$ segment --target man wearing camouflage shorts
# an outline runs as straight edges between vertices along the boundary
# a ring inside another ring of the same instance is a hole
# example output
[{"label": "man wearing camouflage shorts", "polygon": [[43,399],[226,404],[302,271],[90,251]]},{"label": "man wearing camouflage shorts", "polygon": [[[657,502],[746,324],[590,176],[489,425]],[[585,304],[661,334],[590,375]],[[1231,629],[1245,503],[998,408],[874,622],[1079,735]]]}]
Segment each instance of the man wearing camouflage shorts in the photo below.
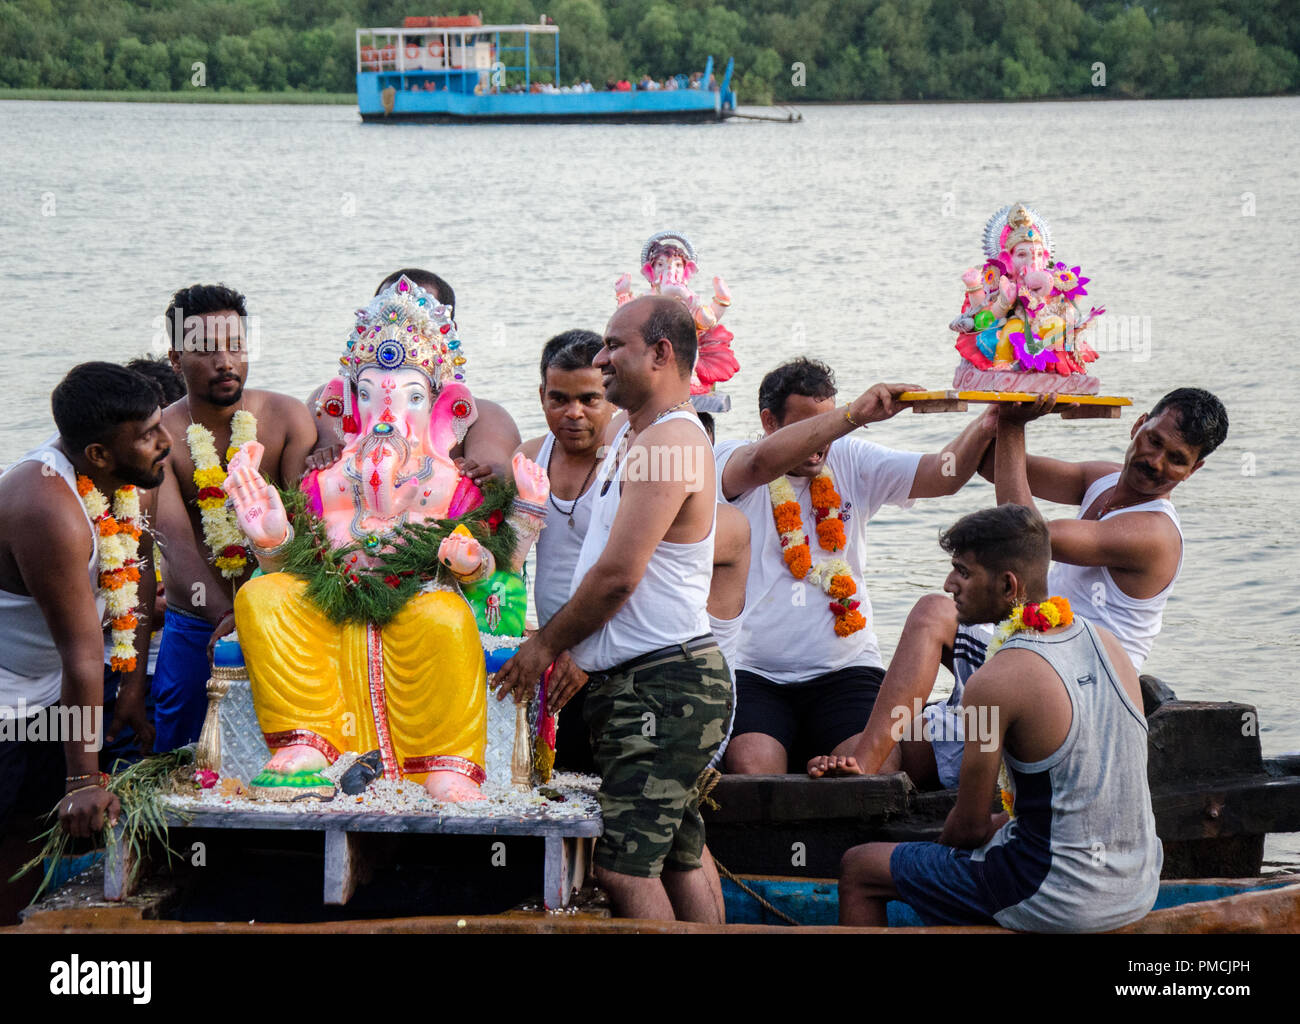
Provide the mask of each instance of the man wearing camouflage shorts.
[{"label": "man wearing camouflage shorts", "polygon": [[706,607],[712,577],[716,515],[716,482],[711,445],[689,402],[690,375],[697,349],[693,318],[676,299],[648,295],[622,305],[607,324],[603,347],[592,364],[601,369],[607,399],[628,412],[596,474],[590,524],[575,569],[572,597],[497,674],[498,694],[529,690],[565,649],[590,677],[585,713],[602,782],[598,795],[605,824],[594,858],[596,880],[608,893],[618,916],[720,922],[720,913],[700,861],[705,836],[698,808],[698,781],[723,740],[732,704],[730,672],[710,630]]},{"label": "man wearing camouflage shorts", "polygon": [[655,877],[659,865],[678,872],[700,869],[705,827],[698,808],[700,776],[720,746],[731,714],[732,696],[729,670],[716,643],[710,635],[671,653],[644,656],[605,672],[591,673],[586,704],[586,721],[595,740],[594,757],[602,779],[600,798],[605,830],[596,859],[614,871],[642,878]]}]

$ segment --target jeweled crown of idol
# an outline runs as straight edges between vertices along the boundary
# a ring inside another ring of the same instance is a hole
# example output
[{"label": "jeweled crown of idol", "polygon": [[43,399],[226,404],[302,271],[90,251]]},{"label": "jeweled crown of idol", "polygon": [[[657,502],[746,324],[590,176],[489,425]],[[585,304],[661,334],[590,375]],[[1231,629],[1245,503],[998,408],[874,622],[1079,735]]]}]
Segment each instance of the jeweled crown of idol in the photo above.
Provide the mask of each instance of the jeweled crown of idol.
[{"label": "jeweled crown of idol", "polygon": [[673,230],[666,230],[655,233],[643,245],[640,259],[643,276],[653,282],[651,267],[655,259],[664,252],[677,252],[684,260],[687,281],[698,270],[698,254],[684,234]]},{"label": "jeweled crown of idol", "polygon": [[1050,227],[1034,209],[1022,203],[1006,205],[991,216],[984,229],[984,254],[991,260],[1011,251],[1017,244],[1027,241],[1038,241],[1043,247],[1045,253],[1050,254],[1052,250]]},{"label": "jeweled crown of idol", "polygon": [[386,369],[412,368],[425,375],[435,396],[449,382],[464,383],[466,361],[450,308],[403,275],[388,288],[376,295],[368,305],[356,311],[356,322],[347,339],[345,354],[340,357],[341,374],[350,384],[344,390],[345,415],[352,415],[352,393],[362,372],[371,366]]}]

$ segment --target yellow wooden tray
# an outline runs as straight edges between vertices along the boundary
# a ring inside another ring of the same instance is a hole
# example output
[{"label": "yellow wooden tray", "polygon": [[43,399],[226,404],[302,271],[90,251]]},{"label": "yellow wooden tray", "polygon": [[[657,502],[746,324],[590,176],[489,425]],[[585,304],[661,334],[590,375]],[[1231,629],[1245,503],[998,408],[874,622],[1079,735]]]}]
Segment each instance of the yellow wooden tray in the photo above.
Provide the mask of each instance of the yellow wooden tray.
[{"label": "yellow wooden tray", "polygon": [[[967,403],[1009,403],[1032,402],[1042,395],[1020,392],[964,391],[944,390],[903,392],[899,397],[901,401],[912,403],[913,411],[919,413],[965,411],[968,407]],[[1066,419],[1091,418],[1119,418],[1122,406],[1132,406],[1131,398],[1120,396],[1090,395],[1057,395],[1057,406],[1053,411]]]}]

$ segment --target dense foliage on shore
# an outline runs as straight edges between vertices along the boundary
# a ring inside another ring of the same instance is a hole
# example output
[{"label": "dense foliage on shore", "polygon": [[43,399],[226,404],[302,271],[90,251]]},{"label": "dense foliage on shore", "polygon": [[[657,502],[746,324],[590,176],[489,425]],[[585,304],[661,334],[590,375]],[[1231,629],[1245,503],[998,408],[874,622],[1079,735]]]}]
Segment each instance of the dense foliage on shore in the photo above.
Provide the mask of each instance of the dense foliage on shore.
[{"label": "dense foliage on shore", "polygon": [[[399,25],[407,14],[481,12],[485,23],[537,22],[543,13],[560,25],[562,85],[585,77],[600,87],[611,78],[661,77],[702,68],[707,57],[735,57],[740,102],[827,100],[1022,99],[1041,97],[1189,97],[1273,94],[1300,90],[1300,23],[1291,0],[1165,0],[1140,4],[1070,0],[535,0],[471,0],[470,4],[383,0],[5,0],[0,6],[0,88],[352,92],[356,27]],[[534,67],[550,60],[550,41],[537,41]]]}]

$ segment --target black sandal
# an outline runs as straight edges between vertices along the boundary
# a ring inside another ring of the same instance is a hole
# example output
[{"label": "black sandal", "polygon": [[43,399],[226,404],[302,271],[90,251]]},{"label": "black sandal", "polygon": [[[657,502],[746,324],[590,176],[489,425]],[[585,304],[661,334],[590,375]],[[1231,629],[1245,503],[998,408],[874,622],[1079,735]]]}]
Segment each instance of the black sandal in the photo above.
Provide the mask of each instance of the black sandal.
[{"label": "black sandal", "polygon": [[384,775],[381,752],[378,750],[373,750],[359,757],[343,774],[339,781],[339,787],[344,794],[351,795],[361,794],[374,780]]}]

